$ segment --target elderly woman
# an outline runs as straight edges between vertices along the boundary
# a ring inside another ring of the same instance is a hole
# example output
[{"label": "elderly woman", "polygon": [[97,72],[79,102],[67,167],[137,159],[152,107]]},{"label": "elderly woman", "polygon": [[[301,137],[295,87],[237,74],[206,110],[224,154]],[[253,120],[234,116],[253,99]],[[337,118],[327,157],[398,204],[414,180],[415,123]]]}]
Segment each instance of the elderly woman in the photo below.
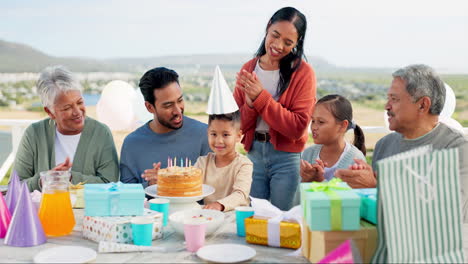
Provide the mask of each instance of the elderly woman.
[{"label": "elderly woman", "polygon": [[71,182],[75,184],[80,182],[95,183],[105,183],[117,181],[119,177],[118,157],[110,130],[107,126],[85,115],[86,110],[80,84],[68,70],[61,66],[53,66],[45,69],[41,74],[37,83],[37,90],[40,96],[45,112],[49,115],[47,119],[34,123],[27,128],[19,146],[16,157],[14,167],[21,179],[27,182],[30,190],[41,189],[39,172],[50,170],[71,170]]}]

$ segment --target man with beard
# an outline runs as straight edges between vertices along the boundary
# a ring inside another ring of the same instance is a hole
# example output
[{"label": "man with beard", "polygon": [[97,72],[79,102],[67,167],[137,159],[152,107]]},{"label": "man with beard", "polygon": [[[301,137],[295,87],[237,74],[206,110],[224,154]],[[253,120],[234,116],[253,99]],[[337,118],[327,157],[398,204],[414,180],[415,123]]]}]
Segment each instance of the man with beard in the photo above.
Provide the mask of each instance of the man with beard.
[{"label": "man with beard", "polygon": [[344,180],[353,188],[364,188],[375,187],[378,177],[376,161],[425,145],[432,145],[434,149],[459,148],[461,190],[464,221],[468,223],[468,138],[459,131],[440,122],[439,117],[445,102],[445,88],[443,82],[431,68],[425,65],[411,65],[393,72],[393,80],[387,94],[387,102],[385,106],[388,115],[389,129],[396,132],[387,135],[377,142],[373,156],[372,167],[359,159],[348,169],[337,170],[335,176]]},{"label": "man with beard", "polygon": [[121,152],[120,165],[121,181],[125,183],[142,183],[145,188],[149,183],[141,176],[160,167],[167,167],[168,159],[176,157],[178,161],[183,160],[184,164],[188,158],[194,165],[198,157],[206,155],[210,150],[207,138],[207,125],[183,115],[184,111],[184,101],[181,87],[179,86],[178,75],[175,71],[163,67],[159,67],[150,70],[145,73],[140,80],[139,86],[144,97],[147,110],[154,115],[154,119],[148,122],[127,136],[124,141]]}]

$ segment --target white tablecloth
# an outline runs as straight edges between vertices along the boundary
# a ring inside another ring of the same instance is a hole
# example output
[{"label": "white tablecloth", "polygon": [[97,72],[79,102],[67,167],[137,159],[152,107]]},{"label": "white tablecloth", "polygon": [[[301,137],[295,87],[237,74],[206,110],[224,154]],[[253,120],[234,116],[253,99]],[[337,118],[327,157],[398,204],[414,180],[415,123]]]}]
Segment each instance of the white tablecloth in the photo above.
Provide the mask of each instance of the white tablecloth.
[{"label": "white tablecloth", "polygon": [[[163,229],[164,238],[153,241],[153,246],[165,246],[169,251],[165,253],[147,252],[115,253],[98,253],[95,263],[112,262],[135,262],[139,263],[150,262],[174,263],[187,262],[192,263],[205,262],[194,254],[185,250],[183,235],[174,232],[172,228],[168,226]],[[246,245],[255,249],[258,254],[248,262],[267,263],[307,263],[308,261],[303,257],[293,257],[285,255],[294,251],[290,249],[276,248],[245,243],[245,237],[238,237],[236,233],[235,216],[234,212],[228,212],[225,216],[225,223],[214,233],[206,238],[205,245],[225,243],[230,243]],[[0,239],[0,262],[12,263],[13,262],[24,262],[29,263],[33,262],[33,257],[42,250],[62,245],[71,245],[88,247],[98,251],[98,244],[95,242],[82,237],[82,221],[84,210],[80,209],[74,209],[76,221],[76,225],[72,234],[64,237],[56,237],[48,238],[47,243],[38,246],[22,248],[20,247],[10,247],[3,244],[3,239]]]}]

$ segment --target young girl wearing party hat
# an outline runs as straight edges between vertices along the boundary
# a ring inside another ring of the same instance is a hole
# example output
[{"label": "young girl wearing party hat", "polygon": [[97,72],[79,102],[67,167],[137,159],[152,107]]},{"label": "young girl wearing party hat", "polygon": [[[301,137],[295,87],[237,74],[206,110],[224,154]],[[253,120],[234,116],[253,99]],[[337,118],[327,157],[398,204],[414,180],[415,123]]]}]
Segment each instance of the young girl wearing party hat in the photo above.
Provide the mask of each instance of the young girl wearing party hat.
[{"label": "young girl wearing party hat", "polygon": [[[314,142],[314,145],[304,150],[300,166],[300,174],[302,182],[321,181],[328,181],[332,179],[337,169],[346,169],[355,163],[354,159],[360,159],[365,161],[365,156],[366,152],[364,135],[362,130],[353,120],[352,107],[350,102],[345,97],[334,94],[322,97],[316,104],[312,117],[311,125],[310,126]],[[354,129],[354,140],[353,145],[345,141],[345,133],[350,129]]]},{"label": "young girl wearing party hat", "polygon": [[[240,115],[238,107],[226,82],[218,66],[216,68],[207,109],[209,116],[207,133],[209,146],[214,153],[208,153],[208,155],[199,157],[194,166],[203,170],[204,178],[204,184],[214,187],[215,191],[214,193],[204,198],[204,209],[212,209],[222,211],[229,211],[234,209],[235,207],[249,204],[249,194],[252,180],[253,164],[248,158],[240,154],[236,150],[236,143],[240,142],[242,135],[240,128]],[[158,163],[153,170],[147,170],[143,176],[147,181],[153,183],[157,177]]]}]

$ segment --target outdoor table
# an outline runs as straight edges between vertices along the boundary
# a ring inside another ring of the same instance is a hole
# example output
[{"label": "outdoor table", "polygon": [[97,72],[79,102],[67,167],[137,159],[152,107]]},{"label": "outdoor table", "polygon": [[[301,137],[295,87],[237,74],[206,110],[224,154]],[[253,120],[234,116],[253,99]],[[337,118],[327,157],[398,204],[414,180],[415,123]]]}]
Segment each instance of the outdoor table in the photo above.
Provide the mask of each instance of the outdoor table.
[{"label": "outdoor table", "polygon": [[[11,247],[3,244],[4,239],[0,239],[0,262],[21,262],[32,263],[35,255],[41,251],[52,247],[68,245],[88,247],[98,252],[95,263],[112,262],[118,263],[127,262],[178,263],[183,262],[202,263],[206,262],[198,257],[195,253],[188,252],[185,248],[183,235],[176,233],[169,225],[163,228],[163,239],[153,240],[153,246],[164,246],[168,251],[164,253],[152,252],[107,253],[99,253],[98,250],[98,243],[82,237],[82,222],[84,213],[84,209],[74,209],[76,224],[72,233],[68,236],[56,237],[48,237],[47,243],[32,247]],[[240,237],[236,235],[235,213],[232,211],[226,213],[223,225],[211,235],[206,237],[205,245],[230,243],[235,244],[246,245],[256,250],[256,256],[248,262],[257,263],[308,263],[307,259],[301,256],[285,256],[295,250],[256,245],[247,243],[244,237]]]}]

